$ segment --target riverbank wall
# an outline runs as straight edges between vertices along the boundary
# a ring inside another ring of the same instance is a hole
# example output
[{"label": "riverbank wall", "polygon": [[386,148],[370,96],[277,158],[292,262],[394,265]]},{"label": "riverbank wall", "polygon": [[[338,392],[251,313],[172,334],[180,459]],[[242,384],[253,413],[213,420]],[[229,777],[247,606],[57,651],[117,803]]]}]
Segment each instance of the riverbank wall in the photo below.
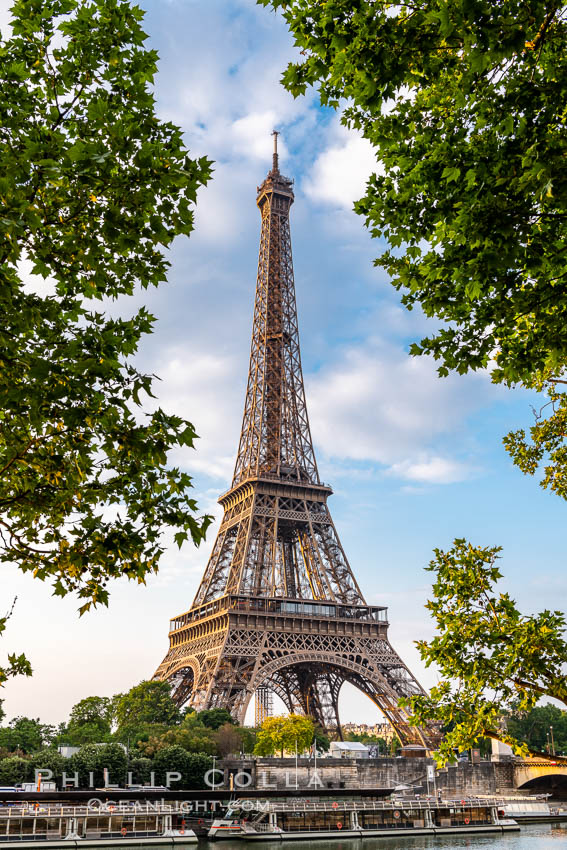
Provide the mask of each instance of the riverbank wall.
[{"label": "riverbank wall", "polygon": [[444,796],[462,796],[509,793],[514,790],[514,775],[512,763],[503,762],[460,763],[437,770],[434,761],[428,758],[384,758],[365,759],[333,758],[318,759],[316,767],[313,759],[298,759],[290,758],[236,759],[225,759],[223,763],[225,787],[266,789],[324,788],[328,789],[393,788],[403,785],[422,787],[418,793],[442,792]]}]

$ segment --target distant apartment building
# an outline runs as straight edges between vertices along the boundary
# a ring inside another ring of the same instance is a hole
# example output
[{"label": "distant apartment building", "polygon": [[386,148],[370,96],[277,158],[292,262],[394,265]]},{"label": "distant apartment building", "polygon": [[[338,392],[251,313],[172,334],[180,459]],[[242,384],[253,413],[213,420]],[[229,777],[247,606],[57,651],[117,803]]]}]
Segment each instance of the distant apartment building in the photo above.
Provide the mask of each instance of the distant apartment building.
[{"label": "distant apartment building", "polygon": [[389,723],[378,723],[371,725],[367,724],[347,723],[343,723],[342,727],[344,734],[366,735],[381,738],[389,744],[395,736],[395,732]]}]

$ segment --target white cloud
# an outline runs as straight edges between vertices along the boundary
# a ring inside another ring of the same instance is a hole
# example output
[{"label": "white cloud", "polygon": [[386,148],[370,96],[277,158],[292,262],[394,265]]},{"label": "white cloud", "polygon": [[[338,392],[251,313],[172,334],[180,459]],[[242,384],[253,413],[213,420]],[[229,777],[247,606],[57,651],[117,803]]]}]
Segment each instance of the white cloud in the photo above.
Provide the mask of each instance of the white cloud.
[{"label": "white cloud", "polygon": [[374,151],[369,141],[351,133],[329,147],[319,155],[314,164],[312,172],[303,185],[306,195],[313,200],[327,202],[331,204],[350,209],[354,202],[364,195],[366,183],[371,174],[376,172],[378,167]]},{"label": "white cloud", "polygon": [[342,355],[308,381],[308,397],[314,436],[326,456],[340,460],[373,461],[386,466],[391,474],[406,480],[444,484],[468,478],[472,471],[470,462],[451,458],[435,444],[462,428],[468,415],[487,401],[491,388],[482,377],[452,377],[442,380],[438,378],[434,362],[427,358],[411,359],[404,350],[375,338],[363,344],[342,351]]},{"label": "white cloud", "polygon": [[[234,140],[234,149],[243,155],[261,160],[264,166],[269,163],[273,147],[273,141],[271,135],[274,129],[278,129],[276,112],[272,109],[261,112],[252,112],[234,122],[232,126],[232,132]],[[278,138],[278,149],[280,156],[284,157],[288,154],[284,139]]]},{"label": "white cloud", "polygon": [[191,420],[199,436],[195,452],[188,452],[185,448],[173,454],[171,460],[187,469],[194,474],[199,472],[225,482],[227,489],[232,475],[242,412],[244,385],[243,369],[230,356],[192,349],[189,344],[164,351],[163,360],[156,365],[161,381],[154,385],[157,401],[166,410]]},{"label": "white cloud", "polygon": [[468,465],[454,460],[437,456],[424,456],[420,460],[414,461],[407,460],[392,465],[387,473],[407,480],[425,483],[450,484],[466,479],[470,476],[471,470]]}]

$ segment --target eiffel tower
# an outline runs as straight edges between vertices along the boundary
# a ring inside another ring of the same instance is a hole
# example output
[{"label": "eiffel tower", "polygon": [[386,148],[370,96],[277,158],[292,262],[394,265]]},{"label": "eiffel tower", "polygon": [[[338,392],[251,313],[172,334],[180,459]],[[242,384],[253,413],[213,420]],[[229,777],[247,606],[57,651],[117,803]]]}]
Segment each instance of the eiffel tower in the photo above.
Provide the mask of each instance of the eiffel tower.
[{"label": "eiffel tower", "polygon": [[320,480],[311,437],[302,374],[288,212],[294,200],[293,183],[279,172],[276,131],[272,166],[257,192],[261,229],[249,372],[239,446],[231,488],[218,499],[225,512],[212,552],[191,608],[170,622],[170,648],[154,677],[171,682],[173,699],[198,710],[223,706],[242,724],[250,701],[256,691],[265,702],[267,691],[278,695],[290,711],[310,715],[321,727],[342,738],[338,707],[341,685],[347,681],[369,697],[384,714],[403,743],[431,744],[431,731],[409,726],[407,713],[397,705],[400,698],[424,691],[389,643],[387,608],[367,604],[346,558],[326,503],[333,490]]}]

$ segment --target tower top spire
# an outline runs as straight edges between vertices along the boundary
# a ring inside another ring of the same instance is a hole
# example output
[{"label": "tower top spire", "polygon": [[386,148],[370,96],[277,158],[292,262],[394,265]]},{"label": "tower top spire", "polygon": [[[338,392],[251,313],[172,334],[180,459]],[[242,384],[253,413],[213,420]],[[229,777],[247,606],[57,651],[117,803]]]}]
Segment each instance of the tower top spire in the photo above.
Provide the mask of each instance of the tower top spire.
[{"label": "tower top spire", "polygon": [[277,142],[279,131],[273,129],[272,135],[274,139],[273,156],[273,166],[272,170],[275,172],[279,172]]}]

